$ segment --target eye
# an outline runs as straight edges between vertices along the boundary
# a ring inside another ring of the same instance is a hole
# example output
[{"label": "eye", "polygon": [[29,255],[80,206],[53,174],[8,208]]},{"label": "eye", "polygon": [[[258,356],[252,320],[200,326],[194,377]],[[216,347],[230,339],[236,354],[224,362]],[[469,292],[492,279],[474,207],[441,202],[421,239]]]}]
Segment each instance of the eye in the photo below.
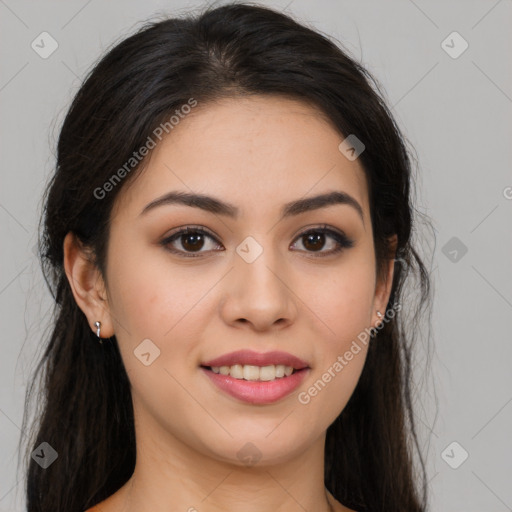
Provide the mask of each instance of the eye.
[{"label": "eye", "polygon": [[[217,243],[213,245],[213,250],[225,250],[217,248],[222,246],[216,238],[202,227],[191,226],[187,226],[176,231],[159,243],[171,252],[186,257],[198,257],[205,252],[209,252],[209,250],[201,251],[205,246],[206,238]],[[310,229],[300,234],[296,239],[301,241],[304,247],[306,252],[319,253],[314,256],[319,257],[332,255],[340,252],[345,249],[353,247],[354,241],[345,236],[342,232],[339,232],[324,225],[316,228]],[[326,251],[322,251],[329,239],[334,248]],[[174,246],[178,241],[181,248]],[[298,243],[296,242],[290,247],[293,247]]]},{"label": "eye", "polygon": [[[336,230],[330,229],[325,225],[320,227],[311,229],[304,232],[298,236],[298,240],[302,240],[302,245],[305,247],[307,252],[320,253],[315,257],[322,257],[332,255],[354,246],[354,241],[350,239],[344,234]],[[326,241],[326,239],[331,239],[331,246],[334,245],[333,249],[325,251],[320,250],[325,247]]]},{"label": "eye", "polygon": [[[215,237],[202,228],[192,226],[188,226],[178,230],[168,237],[166,237],[160,244],[167,248],[170,252],[188,257],[199,257],[201,252],[209,252],[207,251],[201,251],[205,244],[205,238],[216,241]],[[171,246],[178,240],[183,250],[177,249]]]}]

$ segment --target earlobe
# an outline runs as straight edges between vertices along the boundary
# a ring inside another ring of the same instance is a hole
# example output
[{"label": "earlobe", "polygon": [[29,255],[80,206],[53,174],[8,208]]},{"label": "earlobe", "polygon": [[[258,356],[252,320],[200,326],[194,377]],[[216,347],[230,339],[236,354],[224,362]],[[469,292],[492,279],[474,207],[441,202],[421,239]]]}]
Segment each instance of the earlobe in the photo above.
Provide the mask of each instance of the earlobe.
[{"label": "earlobe", "polygon": [[63,243],[64,259],[64,267],[66,275],[76,302],[87,318],[91,330],[96,333],[95,321],[101,322],[101,338],[107,338],[114,334],[104,281],[99,270],[93,261],[90,250],[84,247],[73,233],[69,232],[66,236]]},{"label": "earlobe", "polygon": [[[389,251],[384,274],[377,284],[374,302],[374,310],[383,311],[387,310],[387,306],[391,292],[394,274],[394,267],[397,243],[397,236],[396,234],[389,238]],[[376,321],[381,322],[383,318],[379,317]]]}]

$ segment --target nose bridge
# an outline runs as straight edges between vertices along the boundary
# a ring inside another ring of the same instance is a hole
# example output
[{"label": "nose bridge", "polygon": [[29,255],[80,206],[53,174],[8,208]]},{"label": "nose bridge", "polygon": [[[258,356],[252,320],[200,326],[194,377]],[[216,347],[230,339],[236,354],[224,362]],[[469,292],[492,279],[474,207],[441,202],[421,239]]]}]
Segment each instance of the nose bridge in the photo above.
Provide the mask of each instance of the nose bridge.
[{"label": "nose bridge", "polygon": [[274,293],[281,289],[283,284],[276,274],[282,273],[282,262],[279,262],[278,248],[274,244],[272,240],[272,235],[267,233],[266,235],[247,236],[236,248],[235,270],[241,280],[240,284],[245,285],[249,285],[254,290],[258,292],[263,291],[267,293]]},{"label": "nose bridge", "polygon": [[262,329],[271,325],[278,320],[291,320],[294,313],[293,298],[286,283],[285,263],[279,258],[279,249],[274,245],[272,235],[267,233],[266,235],[247,236],[236,248],[233,271],[230,278],[232,282],[224,306],[224,313],[228,322],[243,319]]}]

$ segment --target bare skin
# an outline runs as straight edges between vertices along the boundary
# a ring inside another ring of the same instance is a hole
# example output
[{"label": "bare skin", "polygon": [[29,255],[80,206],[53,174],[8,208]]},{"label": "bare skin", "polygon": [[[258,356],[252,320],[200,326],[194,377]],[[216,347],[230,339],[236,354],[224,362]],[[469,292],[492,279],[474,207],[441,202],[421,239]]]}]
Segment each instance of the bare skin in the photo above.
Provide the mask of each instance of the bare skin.
[{"label": "bare skin", "polygon": [[[97,505],[87,510],[86,512],[120,512],[125,511],[128,498],[127,494],[128,488],[125,486],[116,493]],[[357,512],[346,507],[336,500],[330,492],[326,490],[327,499],[330,506],[332,507],[331,512]],[[301,507],[297,506],[297,510],[301,510]]]},{"label": "bare skin", "polygon": [[[391,288],[394,259],[390,259],[386,278],[377,281],[367,185],[361,163],[349,160],[337,149],[343,138],[313,107],[287,98],[258,97],[225,100],[197,107],[158,144],[140,176],[119,193],[112,214],[105,281],[69,233],[64,243],[66,272],[76,300],[95,333],[94,321],[101,321],[101,337],[116,336],[131,384],[135,418],[137,459],[133,475],[123,487],[92,510],[96,512],[158,512],[179,511],[216,512],[241,509],[245,512],[352,511],[334,499],[324,486],[324,447],[326,430],[344,408],[356,386],[366,359],[367,345],[360,343],[360,351],[332,378],[333,363],[350,350],[359,333],[381,322],[376,311],[385,311]],[[254,405],[228,395],[209,382],[200,363],[239,349],[286,351],[306,361],[311,369],[299,389],[273,404]],[[171,191],[206,194],[239,208],[236,218],[181,204],[164,204],[141,213],[147,204]],[[334,191],[347,193],[360,205],[362,216],[351,204],[333,204],[280,219],[283,204]],[[205,227],[203,247],[194,252],[186,234],[163,246],[161,242],[181,227]],[[313,229],[317,233],[325,225],[354,242],[335,254],[338,243],[329,233],[315,243],[302,234]],[[161,354],[147,367],[133,353],[145,338],[159,348]],[[264,251],[249,264],[235,250],[250,235]],[[331,368],[331,380],[306,403],[299,401],[299,393],[305,393]],[[259,461],[249,467],[236,453],[249,442],[258,449]]]}]

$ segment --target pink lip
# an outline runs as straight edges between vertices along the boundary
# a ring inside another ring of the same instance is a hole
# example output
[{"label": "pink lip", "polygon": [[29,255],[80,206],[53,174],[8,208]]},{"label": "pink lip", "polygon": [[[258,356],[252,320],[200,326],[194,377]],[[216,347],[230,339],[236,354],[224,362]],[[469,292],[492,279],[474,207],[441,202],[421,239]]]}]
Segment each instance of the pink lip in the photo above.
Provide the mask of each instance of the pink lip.
[{"label": "pink lip", "polygon": [[287,377],[277,378],[272,381],[248,381],[240,379],[236,379],[225,375],[215,373],[207,368],[201,367],[201,371],[220,389],[229,395],[240,400],[251,404],[260,405],[269,404],[278,401],[291,393],[300,385],[311,370],[307,368],[297,371]]},{"label": "pink lip", "polygon": [[297,370],[300,370],[309,367],[308,363],[291,354],[280,351],[275,351],[263,353],[259,353],[249,350],[239,350],[202,363],[201,366],[213,366],[217,367],[224,366],[231,366],[236,364],[261,366],[280,365],[290,366]]}]

